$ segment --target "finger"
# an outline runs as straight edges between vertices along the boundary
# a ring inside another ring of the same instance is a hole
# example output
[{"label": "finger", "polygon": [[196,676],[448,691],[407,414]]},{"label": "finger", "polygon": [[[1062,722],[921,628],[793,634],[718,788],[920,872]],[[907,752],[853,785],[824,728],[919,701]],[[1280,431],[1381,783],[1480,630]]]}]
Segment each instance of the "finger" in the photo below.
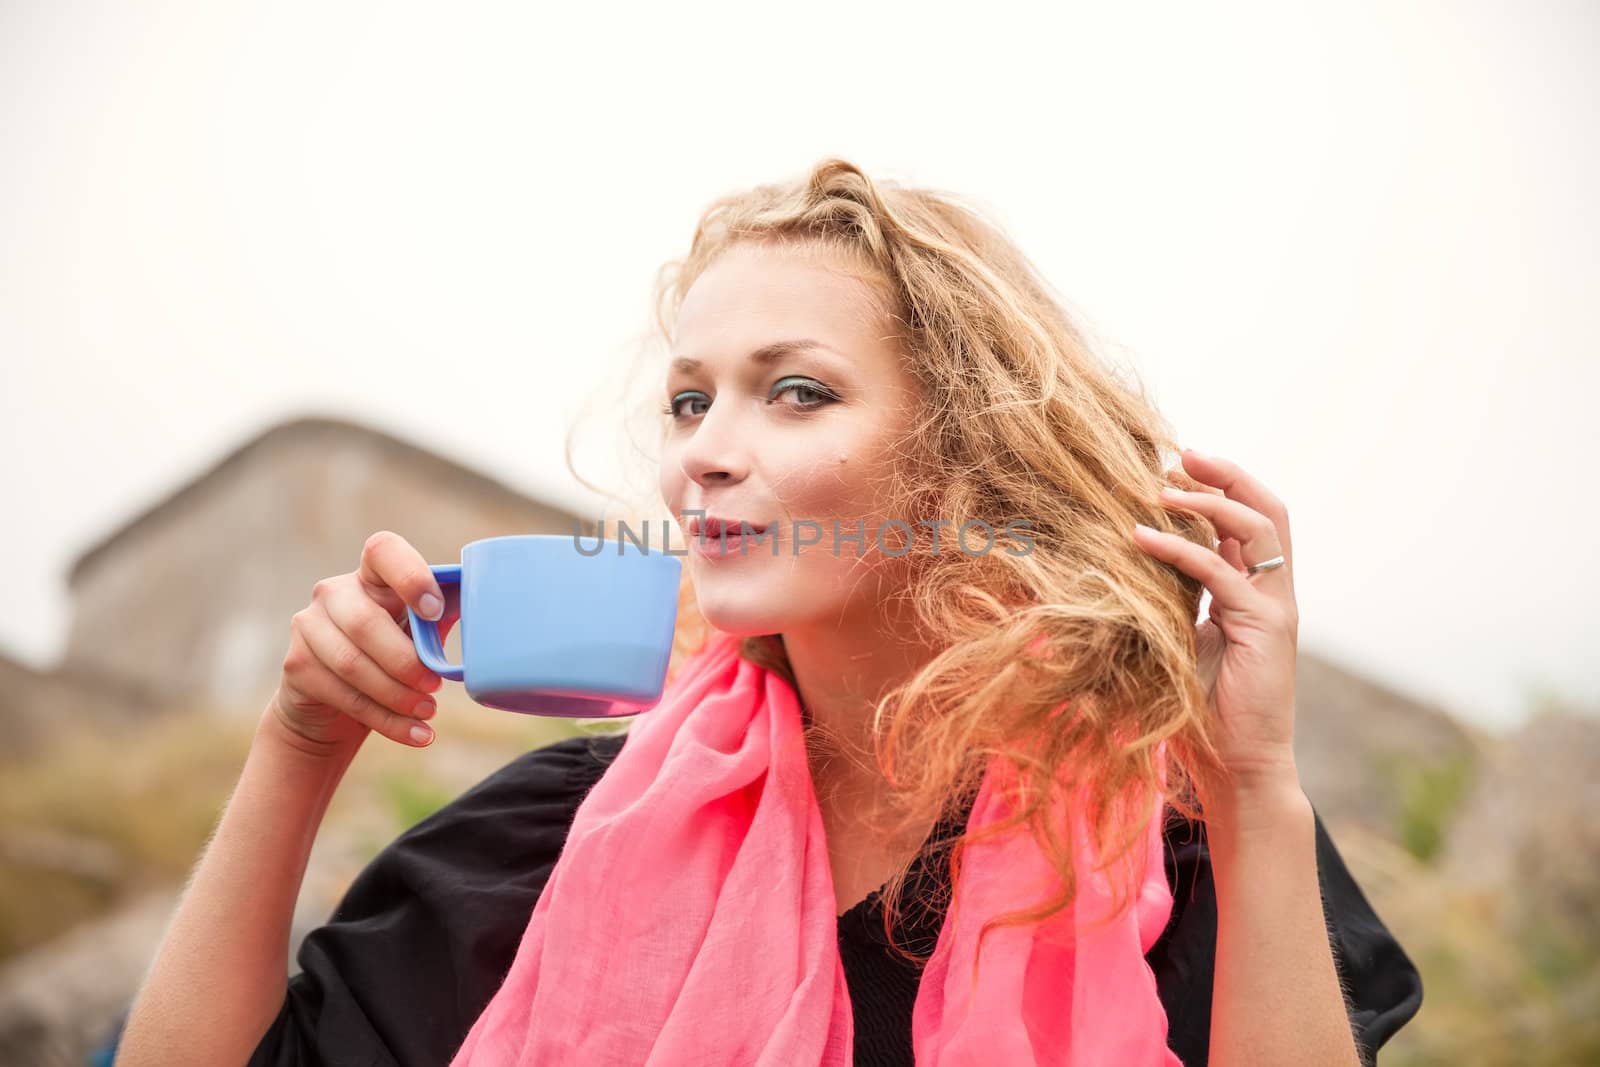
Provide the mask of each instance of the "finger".
[{"label": "finger", "polygon": [[[446,642],[451,632],[460,619],[459,600],[459,586],[449,585],[444,587],[446,606],[442,617],[435,623],[440,642]],[[415,641],[411,624],[411,613],[400,609],[397,616],[398,624],[409,640]],[[443,683],[441,679],[437,684],[428,690],[433,691]]]},{"label": "finger", "polygon": [[[1223,538],[1219,544],[1217,551],[1235,570],[1243,574],[1247,571],[1240,553],[1239,541],[1232,538]],[[1208,607],[1208,618],[1220,628],[1221,624],[1221,619],[1220,615],[1221,607],[1214,597],[1210,597]]]},{"label": "finger", "polygon": [[1198,545],[1182,536],[1137,525],[1134,534],[1136,542],[1150,554],[1176,567],[1202,583],[1211,594],[1213,602],[1212,619],[1217,620],[1216,607],[1264,620],[1271,614],[1267,609],[1272,600],[1214,550]]},{"label": "finger", "polygon": [[442,586],[445,605],[443,613],[435,623],[442,643],[446,640],[451,630],[460,618],[460,599],[461,587],[457,584]]},{"label": "finger", "polygon": [[1214,493],[1187,491],[1166,485],[1159,491],[1164,504],[1199,512],[1211,521],[1225,544],[1231,541],[1235,543],[1238,569],[1248,574],[1246,561],[1263,562],[1283,553],[1286,565],[1261,574],[1262,583],[1279,582],[1285,592],[1292,588],[1287,552],[1283,551],[1277,536],[1277,527],[1269,517],[1245,504]]},{"label": "finger", "polygon": [[1224,538],[1218,548],[1219,553],[1237,570],[1243,573],[1247,571],[1247,566],[1243,560],[1239,542],[1233,538]]},{"label": "finger", "polygon": [[1268,518],[1273,525],[1279,550],[1251,562],[1260,562],[1279,554],[1285,556],[1286,568],[1292,565],[1293,557],[1287,510],[1279,498],[1237,464],[1223,458],[1199,453],[1186,448],[1181,457],[1186,472],[1201,482],[1221,488],[1226,497],[1252,508]]},{"label": "finger", "polygon": [[412,638],[399,623],[352,582],[337,587],[321,599],[323,609],[346,637],[390,678],[422,693],[437,692],[443,685],[443,679],[421,661]]},{"label": "finger", "polygon": [[[394,617],[398,617],[405,606],[411,607],[421,618],[438,620],[446,603],[444,593],[426,561],[408,541],[393,532],[385,530],[371,535],[364,544],[357,576],[368,589],[372,598]],[[424,604],[424,597],[434,598],[435,604]]]},{"label": "finger", "polygon": [[[432,714],[436,704],[429,695],[411,688],[389,675],[347,637],[335,623],[322,612],[308,611],[302,614],[300,628],[307,643],[319,663],[336,678],[382,707],[402,716],[424,718]],[[336,703],[332,705],[342,709],[345,705]]]},{"label": "finger", "polygon": [[[386,708],[341,680],[318,661],[314,666],[296,672],[293,682],[293,691],[305,701],[332,708],[392,740],[415,747],[421,747],[430,743],[434,735],[431,727]],[[316,660],[316,653],[297,635],[291,639],[291,649],[297,643],[307,646],[307,655]],[[410,732],[420,726],[426,733],[421,738]]]}]

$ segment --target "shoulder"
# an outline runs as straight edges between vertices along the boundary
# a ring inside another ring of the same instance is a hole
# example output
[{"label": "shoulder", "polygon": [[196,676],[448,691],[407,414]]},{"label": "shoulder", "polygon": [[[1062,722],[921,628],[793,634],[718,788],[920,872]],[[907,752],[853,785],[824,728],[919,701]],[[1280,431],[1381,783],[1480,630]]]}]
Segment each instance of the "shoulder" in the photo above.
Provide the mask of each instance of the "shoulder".
[{"label": "shoulder", "polygon": [[556,863],[578,806],[621,749],[626,734],[567,738],[521,754],[394,839],[354,879],[327,923],[307,933],[296,956],[301,970],[289,979],[285,1003],[249,1062],[254,1067],[272,1064],[446,1062],[494,993],[512,961],[535,904]]},{"label": "shoulder", "polygon": [[[485,810],[503,813],[502,803],[515,799],[521,806],[543,804],[576,807],[616,757],[626,738],[625,734],[610,735],[581,735],[563,739],[522,753],[464,792],[434,816],[455,817],[477,814]],[[430,820],[423,820],[414,829],[423,829]]]},{"label": "shoulder", "polygon": [[609,735],[578,735],[547,744],[520,754],[461,795],[457,801],[470,804],[485,795],[493,795],[509,788],[521,790],[531,786],[541,792],[555,794],[577,790],[587,791],[615,758],[626,738],[626,734]]},{"label": "shoulder", "polygon": [[428,886],[451,891],[467,880],[508,878],[538,892],[561,850],[579,805],[620,751],[626,735],[578,736],[561,740],[521,754],[395,839],[379,859],[402,869],[415,862],[434,872],[450,871],[451,877],[429,879]]}]

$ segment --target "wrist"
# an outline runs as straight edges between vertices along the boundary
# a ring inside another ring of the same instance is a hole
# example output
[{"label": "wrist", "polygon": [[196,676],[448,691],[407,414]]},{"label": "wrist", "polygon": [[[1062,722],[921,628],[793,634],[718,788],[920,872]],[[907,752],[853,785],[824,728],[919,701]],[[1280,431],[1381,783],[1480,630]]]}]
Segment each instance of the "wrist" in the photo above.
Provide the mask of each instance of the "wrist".
[{"label": "wrist", "polygon": [[1313,819],[1312,807],[1293,763],[1276,770],[1236,778],[1211,796],[1202,798],[1201,806],[1205,821],[1214,832],[1257,831],[1272,831]]},{"label": "wrist", "polygon": [[341,771],[353,758],[365,738],[366,730],[347,741],[327,742],[314,740],[297,731],[285,721],[274,701],[266,710],[258,723],[256,734],[257,743],[264,744],[275,753],[280,753],[297,762],[319,767],[337,768]]}]

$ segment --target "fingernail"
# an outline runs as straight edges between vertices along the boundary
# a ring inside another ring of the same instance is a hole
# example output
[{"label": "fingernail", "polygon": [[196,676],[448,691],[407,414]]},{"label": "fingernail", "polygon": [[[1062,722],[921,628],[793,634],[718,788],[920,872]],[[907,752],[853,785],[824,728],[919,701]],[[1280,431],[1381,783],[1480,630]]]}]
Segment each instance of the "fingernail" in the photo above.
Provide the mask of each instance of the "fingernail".
[{"label": "fingernail", "polygon": [[441,598],[429,593],[423,595],[419,602],[420,613],[426,620],[436,621],[442,616],[443,604]]},{"label": "fingernail", "polygon": [[425,699],[420,701],[415,705],[414,714],[419,718],[425,719],[431,716],[436,711],[436,705],[434,701],[430,699]]},{"label": "fingernail", "polygon": [[420,744],[424,744],[430,741],[433,735],[432,731],[428,726],[419,723],[414,725],[410,731],[410,735],[414,741]]}]

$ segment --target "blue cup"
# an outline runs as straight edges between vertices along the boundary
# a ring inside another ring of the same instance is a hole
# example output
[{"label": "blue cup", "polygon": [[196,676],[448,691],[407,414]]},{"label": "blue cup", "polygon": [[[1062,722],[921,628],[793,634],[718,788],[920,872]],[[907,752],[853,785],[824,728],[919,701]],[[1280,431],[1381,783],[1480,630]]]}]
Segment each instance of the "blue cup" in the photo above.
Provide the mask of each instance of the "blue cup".
[{"label": "blue cup", "polygon": [[628,716],[655,706],[663,691],[677,617],[681,561],[677,556],[618,541],[579,539],[570,535],[517,535],[480,539],[463,546],[461,563],[430,567],[439,585],[459,584],[461,665],[447,662],[436,625],[407,608],[414,644],[424,665],[444,678],[463,682],[470,698],[485,706],[530,714],[569,717]]}]

